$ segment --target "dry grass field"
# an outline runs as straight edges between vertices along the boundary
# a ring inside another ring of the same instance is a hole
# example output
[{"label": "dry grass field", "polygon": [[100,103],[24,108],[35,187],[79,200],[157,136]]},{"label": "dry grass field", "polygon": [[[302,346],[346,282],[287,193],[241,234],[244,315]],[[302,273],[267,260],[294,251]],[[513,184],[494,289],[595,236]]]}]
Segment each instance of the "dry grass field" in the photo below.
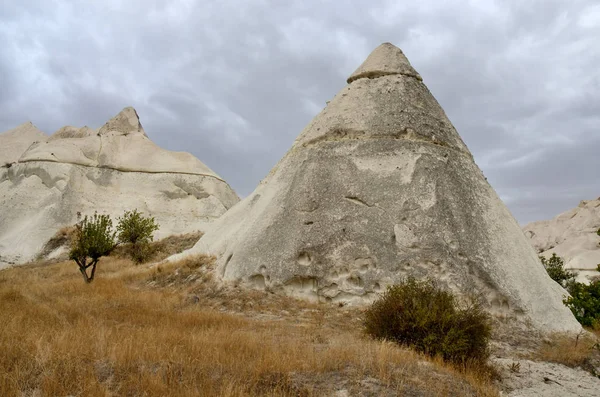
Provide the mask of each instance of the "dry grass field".
[{"label": "dry grass field", "polygon": [[344,307],[310,304],[263,292],[218,286],[211,279],[212,258],[200,256],[177,263],[156,266],[134,265],[127,259],[112,257],[101,259],[96,280],[90,284],[84,283],[74,263],[35,264],[0,271],[0,388],[2,397],[21,396],[323,396],[334,395],[395,396],[497,396],[498,392],[490,376],[479,369],[458,369],[392,344],[370,340],[361,331],[360,311]]}]

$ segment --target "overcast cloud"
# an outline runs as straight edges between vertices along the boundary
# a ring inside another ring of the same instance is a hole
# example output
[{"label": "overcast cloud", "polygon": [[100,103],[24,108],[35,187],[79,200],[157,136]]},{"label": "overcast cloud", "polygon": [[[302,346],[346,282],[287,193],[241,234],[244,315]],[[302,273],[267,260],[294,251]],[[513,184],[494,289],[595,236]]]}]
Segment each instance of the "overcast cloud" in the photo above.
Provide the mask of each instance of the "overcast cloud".
[{"label": "overcast cloud", "polygon": [[240,196],[247,196],[283,155],[303,128],[343,86],[351,73],[378,44],[388,41],[402,48],[466,142],[485,175],[521,223],[552,217],[583,200],[600,197],[600,4],[592,0],[441,1],[423,0],[416,2],[391,1],[241,0],[200,1],[188,0],[113,0],[91,1],[7,0],[0,2],[0,132],[29,120],[48,134],[67,124],[97,128],[127,105],[135,107],[150,138],[166,149],[191,152],[231,183]]}]

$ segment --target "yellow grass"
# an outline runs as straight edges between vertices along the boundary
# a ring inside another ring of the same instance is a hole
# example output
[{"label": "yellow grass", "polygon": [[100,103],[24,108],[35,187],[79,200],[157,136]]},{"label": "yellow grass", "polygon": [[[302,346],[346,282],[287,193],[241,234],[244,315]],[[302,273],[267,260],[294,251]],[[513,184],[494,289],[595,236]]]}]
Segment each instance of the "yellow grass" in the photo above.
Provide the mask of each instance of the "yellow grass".
[{"label": "yellow grass", "polygon": [[133,265],[126,259],[101,258],[96,280],[91,284],[84,283],[74,263],[66,262],[45,266],[29,266],[0,271],[0,388],[2,396],[276,396],[311,396],[330,395],[343,388],[355,396],[359,390],[371,395],[415,395],[498,396],[496,390],[489,379],[475,371],[460,371],[435,360],[428,360],[410,350],[364,338],[357,323],[360,313],[344,308],[312,305],[262,292],[247,292],[234,288],[222,288],[212,282],[210,275],[211,260],[206,257],[150,268]]},{"label": "yellow grass", "polygon": [[583,332],[576,336],[568,334],[557,333],[549,336],[541,346],[534,354],[532,358],[538,360],[559,363],[571,367],[585,367],[594,356],[600,356],[599,345],[600,339],[592,333]]}]

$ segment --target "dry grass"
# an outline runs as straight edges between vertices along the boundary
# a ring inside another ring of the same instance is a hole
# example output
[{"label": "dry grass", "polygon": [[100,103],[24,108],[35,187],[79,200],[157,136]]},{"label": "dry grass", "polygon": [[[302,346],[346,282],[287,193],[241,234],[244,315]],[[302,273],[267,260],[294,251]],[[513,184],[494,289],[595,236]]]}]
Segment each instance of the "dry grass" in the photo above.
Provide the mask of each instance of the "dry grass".
[{"label": "dry grass", "polygon": [[[174,254],[179,253],[193,247],[198,240],[202,237],[203,233],[201,232],[169,236],[163,239],[151,242],[149,244],[147,248],[147,258],[145,258],[144,262],[158,262],[163,260]],[[131,246],[128,244],[124,244],[116,247],[110,256],[114,257],[127,258],[131,256],[130,253]]]},{"label": "dry grass", "polygon": [[600,348],[598,336],[588,332],[583,332],[576,336],[558,333],[547,337],[537,351],[530,357],[535,360],[559,363],[571,367],[581,367],[595,373],[595,367],[594,363],[600,362]]},{"label": "dry grass", "polygon": [[489,378],[476,371],[462,371],[389,343],[376,342],[363,337],[357,324],[360,313],[350,309],[304,303],[258,291],[245,292],[236,288],[220,287],[211,281],[212,258],[197,257],[187,261],[150,267],[134,266],[128,259],[104,258],[100,261],[97,279],[91,284],[84,284],[73,262],[8,269],[0,272],[0,378],[1,396],[64,396],[68,395],[89,396],[310,396],[330,395],[340,389],[347,389],[351,395],[368,395],[447,396],[498,396]]},{"label": "dry grass", "polygon": [[157,241],[150,244],[153,252],[153,261],[161,261],[172,255],[186,250],[193,247],[204,234],[201,232],[195,232],[186,234],[169,236],[163,239]]}]

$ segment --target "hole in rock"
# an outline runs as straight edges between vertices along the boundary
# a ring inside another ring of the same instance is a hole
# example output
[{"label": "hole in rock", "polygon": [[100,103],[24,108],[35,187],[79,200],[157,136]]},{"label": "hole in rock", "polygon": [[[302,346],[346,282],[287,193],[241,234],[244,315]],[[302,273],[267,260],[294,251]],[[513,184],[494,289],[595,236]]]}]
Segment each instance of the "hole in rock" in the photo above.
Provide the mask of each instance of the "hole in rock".
[{"label": "hole in rock", "polygon": [[308,266],[311,264],[312,260],[312,259],[309,253],[305,252],[301,252],[303,253],[300,253],[297,259],[298,264],[302,265],[303,266]]},{"label": "hole in rock", "polygon": [[265,277],[261,274],[255,274],[249,278],[249,281],[252,286],[253,287],[259,289],[265,289],[266,284],[265,283]]},{"label": "hole in rock", "polygon": [[363,285],[363,281],[361,277],[353,275],[354,276],[350,276],[347,280],[349,284],[355,287],[362,287]]},{"label": "hole in rock", "polygon": [[293,296],[303,297],[308,298],[312,300],[317,298],[318,282],[316,278],[311,276],[296,276],[286,282],[284,286],[284,290],[289,294]]}]

